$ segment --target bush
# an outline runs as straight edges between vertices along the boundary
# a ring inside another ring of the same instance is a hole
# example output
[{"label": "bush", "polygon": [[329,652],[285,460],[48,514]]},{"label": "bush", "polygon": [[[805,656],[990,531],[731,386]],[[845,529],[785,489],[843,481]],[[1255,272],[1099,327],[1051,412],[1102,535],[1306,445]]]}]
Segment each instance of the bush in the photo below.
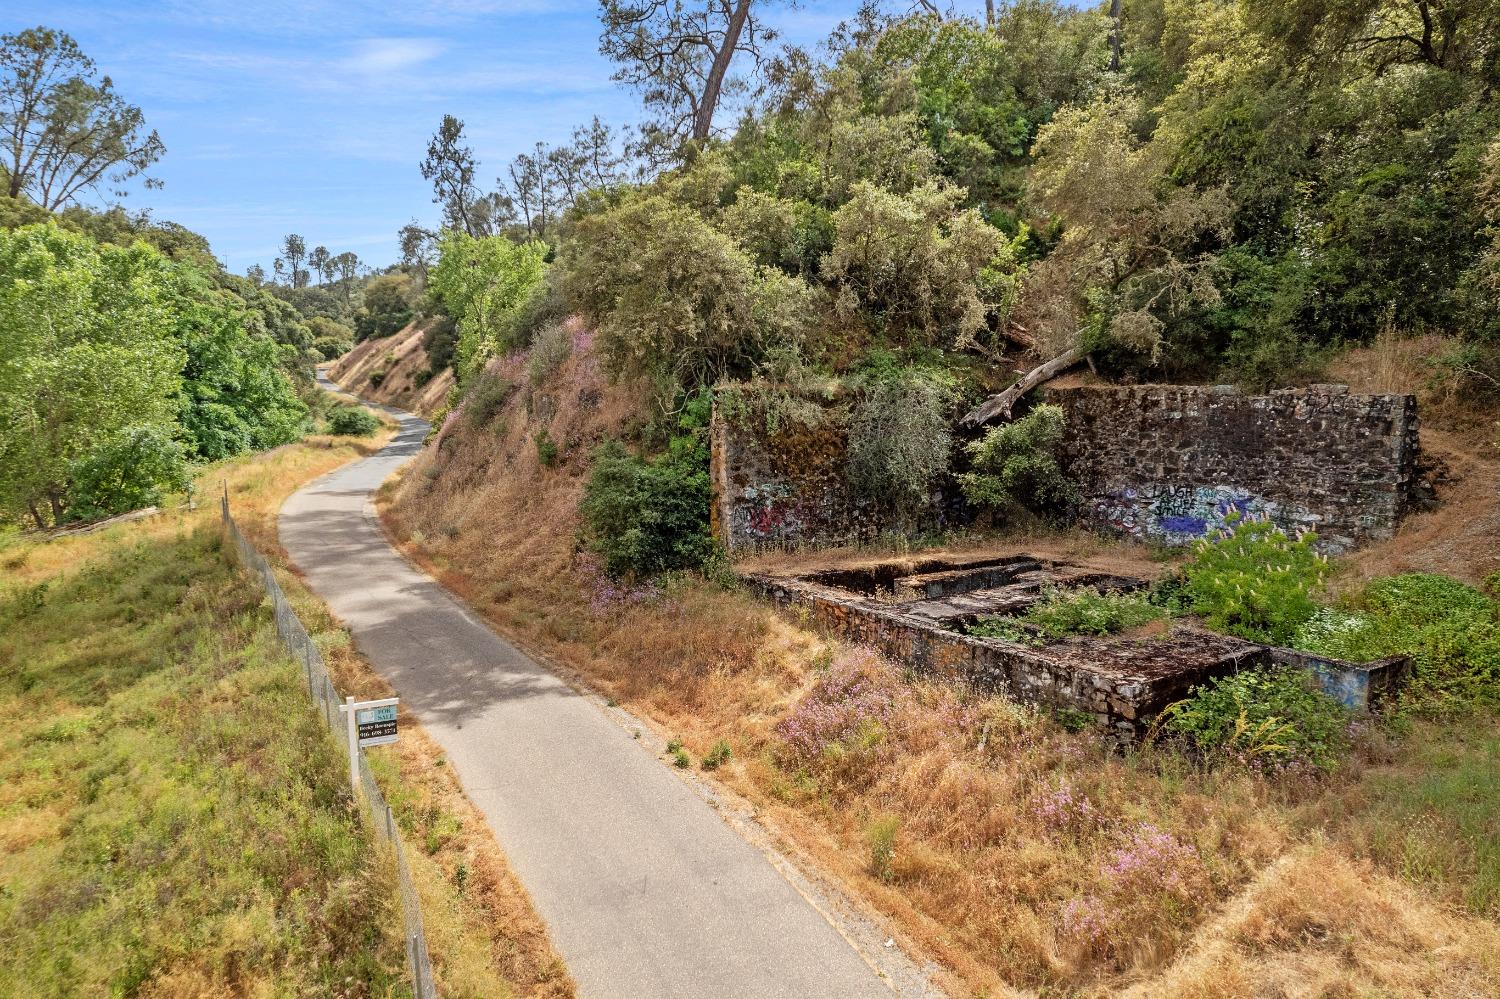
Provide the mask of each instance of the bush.
[{"label": "bush", "polygon": [[1056,405],[1043,404],[1018,420],[991,429],[981,438],[966,445],[965,449],[971,460],[973,470],[958,476],[963,495],[974,505],[1006,512],[1028,509],[1034,512],[1055,513],[1074,502],[1077,492],[1076,484],[1063,473],[1057,459],[1057,452],[1063,438],[1065,419],[1064,411]]},{"label": "bush", "polygon": [[567,295],[597,327],[600,356],[612,372],[646,376],[667,388],[708,386],[726,376],[745,376],[770,346],[799,341],[811,310],[807,285],[778,271],[760,269],[730,237],[713,228],[691,209],[654,195],[634,198],[619,206],[580,221],[562,260]]},{"label": "bush", "polygon": [[166,490],[183,491],[189,485],[183,445],[156,428],[141,428],[131,432],[120,442],[97,453],[75,469],[72,475],[66,520],[87,521],[159,504]]},{"label": "bush", "polygon": [[703,769],[712,771],[717,769],[732,758],[732,749],[727,740],[719,739],[710,749],[703,759],[701,764]]},{"label": "bush", "polygon": [[1182,592],[1191,611],[1204,617],[1211,628],[1247,639],[1284,645],[1292,640],[1298,628],[1311,618],[1317,609],[1310,594],[1323,582],[1328,562],[1314,548],[1315,535],[1308,533],[1294,541],[1269,520],[1248,518],[1239,520],[1220,537],[1197,542],[1193,559],[1181,568]]},{"label": "bush", "polygon": [[362,307],[356,317],[354,338],[358,341],[385,337],[396,333],[411,321],[413,313],[411,302],[412,280],[407,274],[393,273],[374,278],[365,288]]},{"label": "bush", "polygon": [[544,467],[552,467],[556,465],[559,454],[558,444],[551,438],[548,428],[543,427],[533,436],[539,463]]},{"label": "bush", "polygon": [[566,361],[572,352],[573,342],[572,335],[566,325],[560,323],[548,327],[539,333],[532,345],[530,355],[527,361],[527,371],[530,384],[534,387],[540,386],[549,377]]},{"label": "bush", "polygon": [[1342,610],[1321,610],[1298,630],[1294,645],[1312,653],[1359,662],[1403,654],[1413,658],[1414,673],[1404,695],[1413,706],[1428,712],[1462,710],[1473,705],[1500,706],[1500,604],[1477,589],[1442,575],[1412,573],[1374,580]]},{"label": "bush", "polygon": [[1303,763],[1327,771],[1335,769],[1348,748],[1348,709],[1317,689],[1311,675],[1293,669],[1268,669],[1242,672],[1195,688],[1190,698],[1170,706],[1160,718],[1166,732],[1187,739],[1200,753],[1218,755],[1255,765],[1283,766]]},{"label": "bush", "polygon": [[[1040,600],[1019,616],[983,618],[968,628],[970,634],[1001,638],[1013,641],[1031,641],[1034,635],[1044,640],[1053,640],[1080,634],[1101,636],[1140,626],[1169,616],[1168,610],[1155,604],[1144,594],[1122,593],[1103,593],[1090,589],[1068,590],[1054,588],[1046,591]],[[1019,626],[1022,621],[1034,627],[1035,633]]]},{"label": "bush", "polygon": [[486,373],[474,381],[464,396],[463,403],[464,420],[471,429],[483,428],[491,423],[510,397],[515,388],[512,383],[501,377]]},{"label": "bush", "polygon": [[329,432],[334,435],[343,436],[370,436],[380,428],[380,422],[377,416],[364,407],[358,406],[338,406],[329,411],[328,418]]},{"label": "bush", "polygon": [[650,462],[629,453],[618,441],[608,441],[598,449],[580,506],[587,545],[604,560],[607,571],[618,577],[646,577],[666,570],[698,567],[716,550],[709,530],[710,490],[707,447],[701,427],[673,439],[666,454]]},{"label": "bush", "polygon": [[930,508],[935,484],[948,471],[952,441],[947,411],[954,391],[950,380],[936,374],[913,370],[877,380],[862,396],[850,416],[848,438],[848,477],[857,496],[904,517]]}]

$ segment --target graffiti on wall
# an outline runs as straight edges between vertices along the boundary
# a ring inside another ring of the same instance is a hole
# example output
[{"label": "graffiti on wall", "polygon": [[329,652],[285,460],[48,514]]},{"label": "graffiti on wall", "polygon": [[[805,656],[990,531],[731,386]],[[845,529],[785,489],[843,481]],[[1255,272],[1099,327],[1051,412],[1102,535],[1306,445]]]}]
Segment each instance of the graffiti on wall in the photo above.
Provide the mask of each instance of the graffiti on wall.
[{"label": "graffiti on wall", "polygon": [[801,536],[805,528],[801,511],[801,502],[795,489],[788,483],[778,480],[745,486],[731,513],[731,536],[746,542],[780,542],[794,540]]},{"label": "graffiti on wall", "polygon": [[1313,518],[1286,510],[1282,505],[1235,486],[1199,486],[1146,484],[1117,490],[1093,502],[1092,516],[1096,523],[1118,533],[1171,545],[1185,544],[1219,532],[1235,520],[1246,518],[1268,518],[1290,531],[1306,528]]}]

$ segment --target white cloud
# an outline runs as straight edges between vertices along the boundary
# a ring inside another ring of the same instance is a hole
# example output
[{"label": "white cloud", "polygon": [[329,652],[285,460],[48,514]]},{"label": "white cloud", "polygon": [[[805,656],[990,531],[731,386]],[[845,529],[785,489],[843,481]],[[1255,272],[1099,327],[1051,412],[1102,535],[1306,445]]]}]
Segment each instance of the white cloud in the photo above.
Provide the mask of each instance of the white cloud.
[{"label": "white cloud", "polygon": [[371,38],[356,43],[353,54],[339,63],[342,68],[354,73],[364,75],[379,75],[404,71],[419,66],[436,58],[444,51],[445,46],[436,40],[420,38]]}]

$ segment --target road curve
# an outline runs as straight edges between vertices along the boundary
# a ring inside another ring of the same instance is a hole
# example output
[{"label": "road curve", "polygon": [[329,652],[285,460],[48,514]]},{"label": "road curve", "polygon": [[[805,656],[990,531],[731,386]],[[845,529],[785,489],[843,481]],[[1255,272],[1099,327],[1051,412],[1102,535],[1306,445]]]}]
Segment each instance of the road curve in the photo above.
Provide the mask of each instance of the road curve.
[{"label": "road curve", "polygon": [[690,788],[598,707],[489,629],[447,592],[390,548],[370,505],[375,488],[420,451],[429,424],[411,414],[388,409],[402,424],[397,438],[375,455],[321,478],[290,497],[280,512],[280,541],[315,590],[350,629],[361,652],[391,684],[443,750],[528,890],[576,982],[581,999],[815,999],[879,999],[895,992],[826,917]]}]

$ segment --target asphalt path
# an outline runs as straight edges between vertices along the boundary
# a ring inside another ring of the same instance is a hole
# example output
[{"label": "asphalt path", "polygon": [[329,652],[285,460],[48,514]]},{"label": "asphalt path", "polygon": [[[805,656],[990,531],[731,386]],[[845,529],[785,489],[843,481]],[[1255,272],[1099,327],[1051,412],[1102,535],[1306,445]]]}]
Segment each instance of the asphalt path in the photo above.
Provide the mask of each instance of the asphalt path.
[{"label": "asphalt path", "polygon": [[577,984],[581,999],[728,999],[871,999],[896,993],[844,932],[758,848],[739,835],[710,804],[601,708],[509,643],[391,547],[373,512],[373,492],[420,451],[429,424],[412,414],[387,409],[401,423],[397,437],[377,454],[316,480],[289,498],[280,514],[280,541],[315,590],[350,629],[360,651],[392,686],[444,752],[526,888]]}]

